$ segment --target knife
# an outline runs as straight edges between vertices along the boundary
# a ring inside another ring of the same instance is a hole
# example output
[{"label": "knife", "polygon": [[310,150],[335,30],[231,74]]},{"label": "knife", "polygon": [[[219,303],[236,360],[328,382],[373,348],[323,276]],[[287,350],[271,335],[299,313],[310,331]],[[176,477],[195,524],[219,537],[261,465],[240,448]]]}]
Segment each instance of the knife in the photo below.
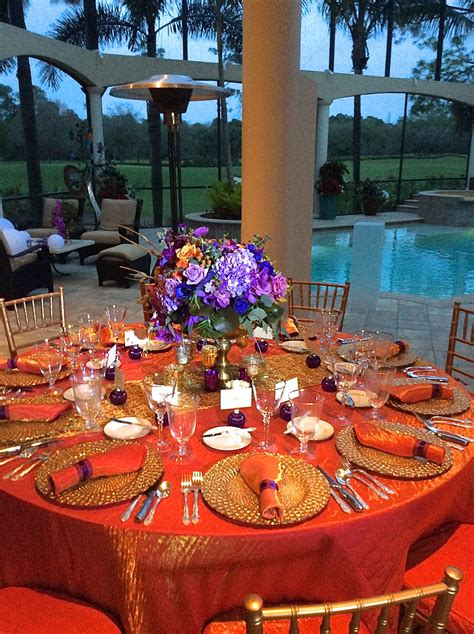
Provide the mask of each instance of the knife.
[{"label": "knife", "polygon": [[203,434],[202,438],[208,438],[215,437],[223,435],[233,434],[237,433],[237,434],[241,435],[241,432],[247,432],[249,433],[255,431],[256,429],[255,427],[245,428],[239,428],[235,427],[234,429],[225,430],[223,431],[210,434]]},{"label": "knife", "polygon": [[318,465],[317,468],[327,480],[331,488],[335,490],[350,506],[354,510],[357,512],[363,512],[363,507],[358,501],[345,487],[340,484],[325,471],[322,467]]},{"label": "knife", "polygon": [[5,456],[14,455],[21,452],[24,449],[30,447],[37,447],[57,441],[57,437],[49,437],[47,438],[43,438],[32,441],[26,442],[8,447],[0,448],[0,455]]},{"label": "knife", "polygon": [[137,523],[142,523],[147,515],[151,505],[154,499],[158,489],[161,481],[161,476],[158,481],[150,488],[146,492],[146,497],[142,504],[138,513],[133,520]]}]

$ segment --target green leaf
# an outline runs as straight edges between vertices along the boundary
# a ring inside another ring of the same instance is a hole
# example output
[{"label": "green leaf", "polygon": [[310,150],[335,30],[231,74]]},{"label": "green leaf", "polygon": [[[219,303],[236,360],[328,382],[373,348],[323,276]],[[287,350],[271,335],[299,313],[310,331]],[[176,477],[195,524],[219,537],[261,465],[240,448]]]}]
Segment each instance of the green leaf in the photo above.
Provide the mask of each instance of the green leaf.
[{"label": "green leaf", "polygon": [[268,295],[262,295],[260,298],[259,302],[264,306],[269,307],[273,304],[273,299]]}]

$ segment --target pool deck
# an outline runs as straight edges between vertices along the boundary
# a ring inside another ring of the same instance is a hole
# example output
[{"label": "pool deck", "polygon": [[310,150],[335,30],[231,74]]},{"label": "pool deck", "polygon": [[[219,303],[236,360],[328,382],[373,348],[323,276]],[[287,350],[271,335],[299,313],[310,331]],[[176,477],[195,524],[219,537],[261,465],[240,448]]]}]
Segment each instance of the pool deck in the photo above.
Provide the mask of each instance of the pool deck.
[{"label": "pool deck", "polygon": [[378,222],[383,221],[387,226],[391,225],[423,222],[423,218],[415,213],[403,212],[382,212],[374,216],[369,216],[362,214],[341,215],[332,220],[326,220],[318,218],[313,218],[313,232],[320,230],[325,230],[351,228],[358,222]]},{"label": "pool deck", "polygon": [[[444,368],[453,303],[455,298],[465,304],[474,304],[474,295],[465,295],[461,297],[442,300],[424,298],[413,296],[381,293],[375,311],[353,311],[349,304],[343,329],[348,331],[366,328],[388,331],[398,338],[408,339],[413,350],[430,362],[432,362]],[[54,273],[55,287],[64,286],[68,321],[76,321],[78,316],[86,312],[95,312],[102,313],[107,303],[120,303],[128,306],[127,321],[142,321],[143,317],[139,296],[138,284],[132,281],[130,289],[121,288],[109,281],[105,287],[98,287],[97,276],[94,257],[89,258],[84,266],[80,266],[77,254],[71,254],[65,264],[56,264],[59,270],[71,275],[66,277]],[[367,220],[367,216],[352,216],[337,217],[334,221],[315,221],[318,225],[324,222],[323,228],[339,228],[343,226],[352,226],[359,218]],[[412,218],[416,214],[398,213],[380,214],[375,218],[387,219],[390,224],[402,223],[407,221],[406,217]],[[151,240],[156,238],[157,229],[144,229],[143,234]],[[7,350],[3,335],[0,340],[0,354],[5,354]]]}]

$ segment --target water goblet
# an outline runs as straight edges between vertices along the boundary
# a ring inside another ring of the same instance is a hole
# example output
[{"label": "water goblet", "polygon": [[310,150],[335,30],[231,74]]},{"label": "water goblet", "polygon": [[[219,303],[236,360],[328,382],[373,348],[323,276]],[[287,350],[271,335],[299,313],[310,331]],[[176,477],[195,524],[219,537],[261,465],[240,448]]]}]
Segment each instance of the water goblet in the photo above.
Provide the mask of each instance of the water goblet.
[{"label": "water goblet", "polygon": [[157,428],[157,447],[159,452],[163,453],[167,451],[171,448],[171,443],[163,438],[163,421],[166,408],[166,404],[165,400],[167,396],[171,396],[175,389],[173,385],[163,385],[161,375],[159,374],[151,374],[144,377],[142,385],[149,407],[154,414]]},{"label": "water goblet", "polygon": [[380,408],[388,401],[390,386],[392,385],[395,374],[395,370],[391,369],[377,369],[369,368],[364,371],[363,380],[367,398],[372,409],[367,418],[374,422],[379,422],[385,420],[380,412]]},{"label": "water goblet", "polygon": [[258,410],[262,414],[264,433],[264,438],[256,447],[261,450],[273,452],[276,451],[274,440],[270,435],[270,424],[271,418],[275,413],[279,406],[284,393],[285,383],[279,379],[270,374],[260,374],[252,378],[252,388],[256,406]]},{"label": "water goblet", "polygon": [[291,408],[292,423],[295,434],[299,441],[299,447],[289,453],[300,455],[303,457],[311,459],[315,457],[314,452],[309,450],[309,441],[312,439],[320,424],[320,417],[322,408],[324,401],[324,396],[314,389],[308,388],[306,389],[290,392],[289,396],[289,400]]},{"label": "water goblet", "polygon": [[81,347],[81,325],[73,323],[69,323],[62,327],[61,328],[59,338],[59,344],[63,353],[68,359],[69,365],[74,369],[77,357],[80,353]]},{"label": "water goblet", "polygon": [[350,401],[349,390],[356,382],[362,368],[359,364],[346,362],[334,362],[332,368],[332,373],[337,385],[339,395],[343,410],[341,415],[337,417],[337,419],[341,425],[350,425],[351,421],[347,414],[346,404]]},{"label": "water goblet", "polygon": [[61,369],[64,361],[63,352],[47,340],[45,342],[35,346],[34,357],[38,361],[41,373],[48,382],[48,386],[47,391],[54,396],[62,394],[62,390],[54,386]]},{"label": "water goblet", "polygon": [[178,444],[178,453],[171,456],[178,464],[185,464],[189,462],[191,454],[187,444],[195,432],[196,424],[197,412],[199,404],[199,396],[195,394],[180,392],[177,392],[165,398],[166,408],[171,434]]},{"label": "water goblet", "polygon": [[75,406],[78,413],[84,420],[84,428],[88,431],[98,431],[99,427],[95,418],[100,408],[102,397],[102,373],[96,370],[84,367],[77,371],[69,378],[72,385]]},{"label": "water goblet", "polygon": [[88,313],[79,317],[79,324],[81,327],[80,336],[82,347],[87,349],[91,355],[100,343],[101,341],[101,335],[102,317]]},{"label": "water goblet", "polygon": [[110,304],[105,307],[105,316],[108,326],[112,333],[113,342],[117,344],[119,343],[120,337],[123,331],[125,317],[127,312],[127,307],[122,305]]}]

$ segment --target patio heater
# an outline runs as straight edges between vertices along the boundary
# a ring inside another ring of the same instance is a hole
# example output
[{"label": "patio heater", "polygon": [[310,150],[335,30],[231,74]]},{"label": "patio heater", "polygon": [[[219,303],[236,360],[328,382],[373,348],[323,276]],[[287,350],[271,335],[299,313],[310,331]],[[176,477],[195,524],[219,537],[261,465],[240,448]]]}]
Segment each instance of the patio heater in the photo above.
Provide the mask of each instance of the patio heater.
[{"label": "patio heater", "polygon": [[168,129],[168,150],[171,212],[172,228],[176,233],[179,224],[183,221],[181,170],[180,127],[182,120],[181,115],[186,112],[190,101],[201,101],[227,98],[231,93],[226,89],[208,84],[198,82],[187,76],[165,74],[153,76],[142,81],[115,86],[110,92],[111,96],[127,99],[131,99],[153,101],[164,116],[164,122]]}]

